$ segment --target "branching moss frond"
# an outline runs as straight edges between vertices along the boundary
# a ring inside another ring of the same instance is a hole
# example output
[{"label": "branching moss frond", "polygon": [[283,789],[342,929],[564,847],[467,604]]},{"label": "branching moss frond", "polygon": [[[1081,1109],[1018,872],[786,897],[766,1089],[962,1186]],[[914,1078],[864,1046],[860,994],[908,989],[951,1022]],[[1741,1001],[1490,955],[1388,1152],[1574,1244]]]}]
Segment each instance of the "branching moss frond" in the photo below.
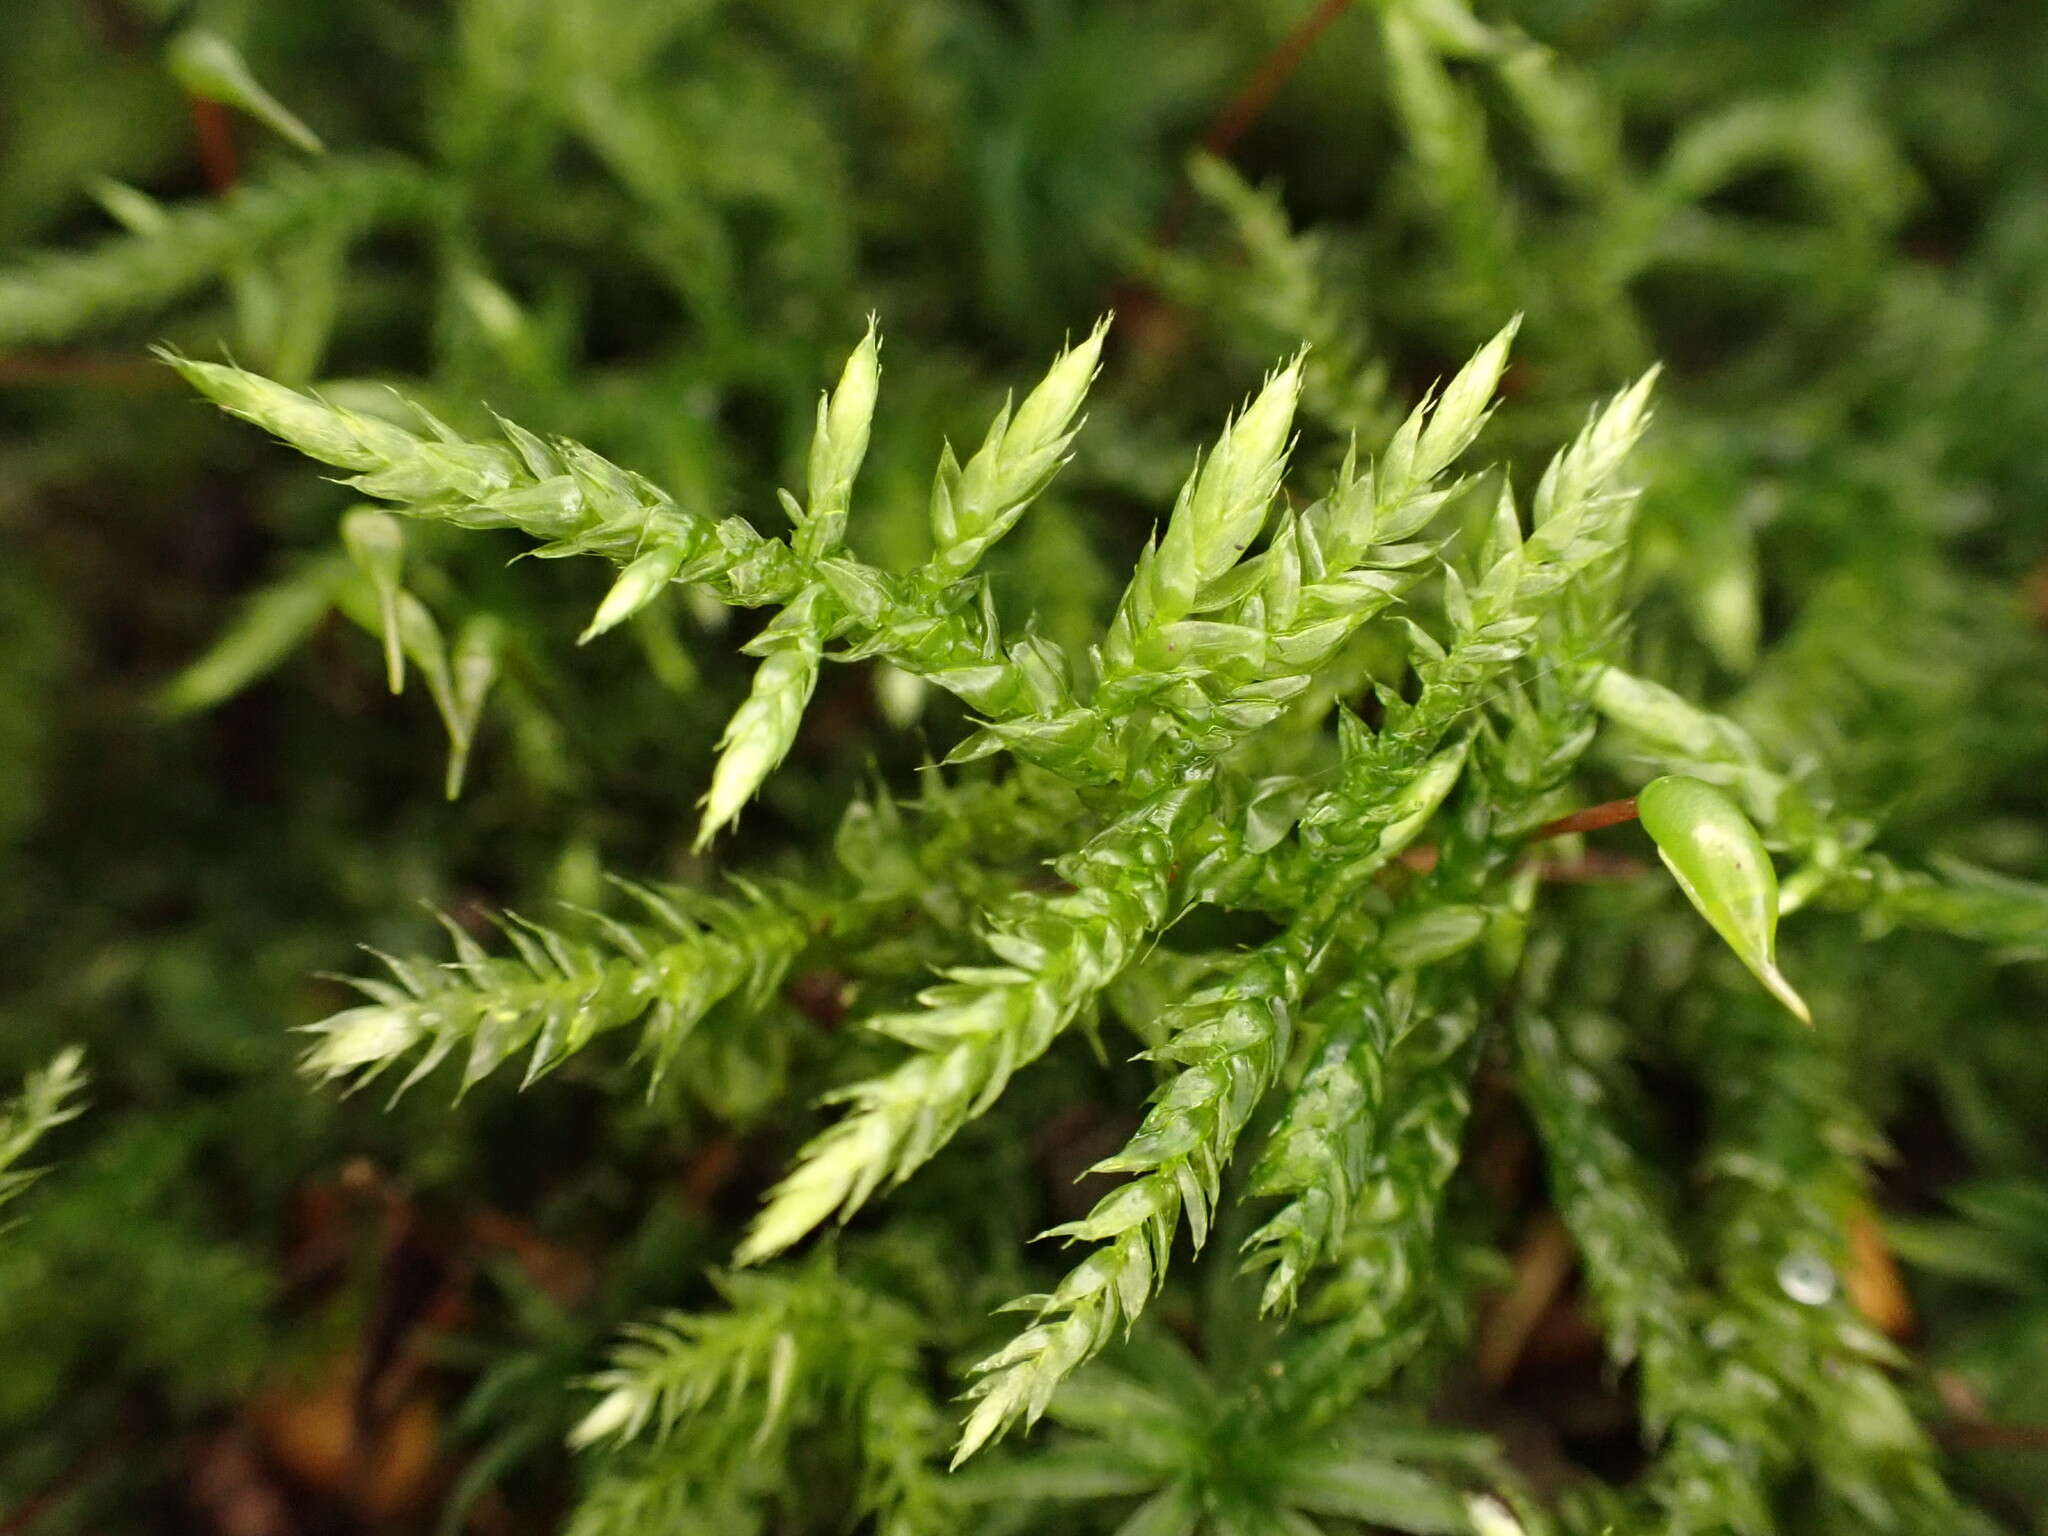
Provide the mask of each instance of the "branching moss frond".
[{"label": "branching moss frond", "polygon": [[1021,892],[991,919],[985,943],[1002,964],[958,969],[921,996],[920,1010],[871,1018],[866,1026],[912,1047],[916,1053],[890,1072],[836,1091],[831,1098],[852,1107],[799,1153],[797,1167],[777,1186],[737,1252],[741,1263],[758,1262],[784,1249],[830,1218],[849,1214],[879,1189],[905,1178],[994,1102],[1017,1070],[1039,1056],[1130,962],[1140,945],[1163,924],[1172,906],[1175,846],[1202,818],[1210,802],[1207,781],[1198,777],[1160,791],[1096,835],[1081,851],[1058,861],[1057,870],[1072,889],[1050,895]]},{"label": "branching moss frond", "polygon": [[1286,1198],[1279,1211],[1245,1241],[1248,1267],[1271,1267],[1260,1305],[1264,1311],[1291,1310],[1307,1274],[1341,1245],[1364,1184],[1382,1113],[1386,1060],[1413,1016],[1414,986],[1388,984],[1380,977],[1353,977],[1316,1006],[1324,1027],[1317,1050],[1272,1132],[1253,1171],[1250,1195]]},{"label": "branching moss frond", "polygon": [[369,1083],[408,1057],[414,1058],[404,1088],[462,1051],[461,1084],[465,1090],[531,1047],[523,1081],[531,1083],[608,1032],[643,1021],[641,1043],[654,1084],[665,1076],[690,1033],[717,1002],[737,993],[760,1002],[773,992],[810,935],[806,918],[786,903],[758,893],[734,899],[714,898],[679,887],[627,886],[646,916],[638,925],[590,913],[590,935],[581,937],[511,914],[498,922],[512,953],[493,956],[454,921],[443,920],[456,952],[447,965],[382,956],[392,979],[360,978],[352,983],[372,1000],[311,1026],[318,1039],[305,1058],[306,1071],[321,1079]]},{"label": "branching moss frond", "polygon": [[912,1309],[840,1274],[826,1254],[788,1272],[739,1274],[718,1282],[726,1305],[713,1311],[669,1313],[629,1328],[607,1368],[589,1381],[599,1397],[572,1432],[571,1444],[603,1453],[598,1474],[601,1502],[645,1503],[663,1486],[678,1490],[679,1509],[705,1518],[718,1500],[712,1487],[735,1459],[776,1465],[786,1460],[795,1437],[822,1431],[841,1442],[858,1470],[861,1504],[891,1536],[919,1536],[935,1530],[944,1504],[936,1458],[943,1422],[922,1382],[921,1357],[926,1331]]}]

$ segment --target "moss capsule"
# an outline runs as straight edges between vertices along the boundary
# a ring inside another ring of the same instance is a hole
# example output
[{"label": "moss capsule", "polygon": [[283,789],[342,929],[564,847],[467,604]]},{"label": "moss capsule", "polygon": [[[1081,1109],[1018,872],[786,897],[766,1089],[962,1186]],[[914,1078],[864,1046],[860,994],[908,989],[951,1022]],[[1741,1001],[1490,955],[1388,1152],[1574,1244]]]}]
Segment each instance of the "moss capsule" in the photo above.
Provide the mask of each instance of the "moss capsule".
[{"label": "moss capsule", "polygon": [[1772,994],[1805,1023],[1812,1024],[1809,1008],[1775,966],[1775,937],[1778,915],[1778,886],[1774,868],[1756,830],[1734,800],[1718,788],[1697,779],[1673,775],[1653,780],[1638,796],[1639,819],[1658,847],[1661,859],[1693,905]]}]

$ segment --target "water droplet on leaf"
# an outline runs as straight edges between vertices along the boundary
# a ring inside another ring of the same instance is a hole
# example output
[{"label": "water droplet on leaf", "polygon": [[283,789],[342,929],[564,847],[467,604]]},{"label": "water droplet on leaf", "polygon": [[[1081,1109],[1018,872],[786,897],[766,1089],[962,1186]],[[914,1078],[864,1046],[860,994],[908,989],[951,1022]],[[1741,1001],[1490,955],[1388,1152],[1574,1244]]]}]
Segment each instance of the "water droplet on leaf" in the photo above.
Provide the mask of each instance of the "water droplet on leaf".
[{"label": "water droplet on leaf", "polygon": [[1820,1306],[1833,1299],[1836,1292],[1838,1278],[1833,1267],[1817,1255],[1806,1251],[1786,1255],[1777,1266],[1776,1277],[1782,1290],[1794,1301],[1806,1306]]}]

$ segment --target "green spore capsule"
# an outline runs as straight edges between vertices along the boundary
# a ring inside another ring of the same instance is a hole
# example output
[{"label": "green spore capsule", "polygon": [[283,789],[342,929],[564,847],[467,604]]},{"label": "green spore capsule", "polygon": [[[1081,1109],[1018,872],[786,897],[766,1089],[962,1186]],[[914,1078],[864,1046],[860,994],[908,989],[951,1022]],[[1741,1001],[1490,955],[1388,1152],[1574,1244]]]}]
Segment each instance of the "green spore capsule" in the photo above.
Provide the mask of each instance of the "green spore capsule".
[{"label": "green spore capsule", "polygon": [[1779,910],[1777,874],[1756,830],[1732,798],[1714,786],[1694,778],[1673,775],[1656,779],[1640,792],[1637,802],[1640,821],[1658,846],[1661,859],[1692,904],[1771,993],[1807,1025],[1812,1024],[1810,1009],[1776,967],[1775,936]]}]

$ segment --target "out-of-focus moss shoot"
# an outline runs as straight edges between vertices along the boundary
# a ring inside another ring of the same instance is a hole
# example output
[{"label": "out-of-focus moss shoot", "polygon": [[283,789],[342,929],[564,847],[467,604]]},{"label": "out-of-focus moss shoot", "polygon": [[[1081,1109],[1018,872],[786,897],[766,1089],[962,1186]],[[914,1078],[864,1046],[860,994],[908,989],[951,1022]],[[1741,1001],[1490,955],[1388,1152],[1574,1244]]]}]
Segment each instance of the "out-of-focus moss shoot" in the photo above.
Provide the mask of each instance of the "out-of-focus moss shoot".
[{"label": "out-of-focus moss shoot", "polygon": [[350,557],[375,590],[381,625],[389,690],[394,695],[402,692],[404,681],[404,651],[398,617],[398,599],[402,583],[405,548],[404,530],[397,517],[377,509],[359,508],[345,515],[341,522],[341,537]]},{"label": "out-of-focus moss shoot", "polygon": [[299,149],[312,154],[325,153],[325,146],[317,134],[277,99],[257,79],[237,49],[226,38],[211,30],[195,27],[180,32],[168,46],[165,57],[170,73],[191,96],[236,108],[264,124]]}]

